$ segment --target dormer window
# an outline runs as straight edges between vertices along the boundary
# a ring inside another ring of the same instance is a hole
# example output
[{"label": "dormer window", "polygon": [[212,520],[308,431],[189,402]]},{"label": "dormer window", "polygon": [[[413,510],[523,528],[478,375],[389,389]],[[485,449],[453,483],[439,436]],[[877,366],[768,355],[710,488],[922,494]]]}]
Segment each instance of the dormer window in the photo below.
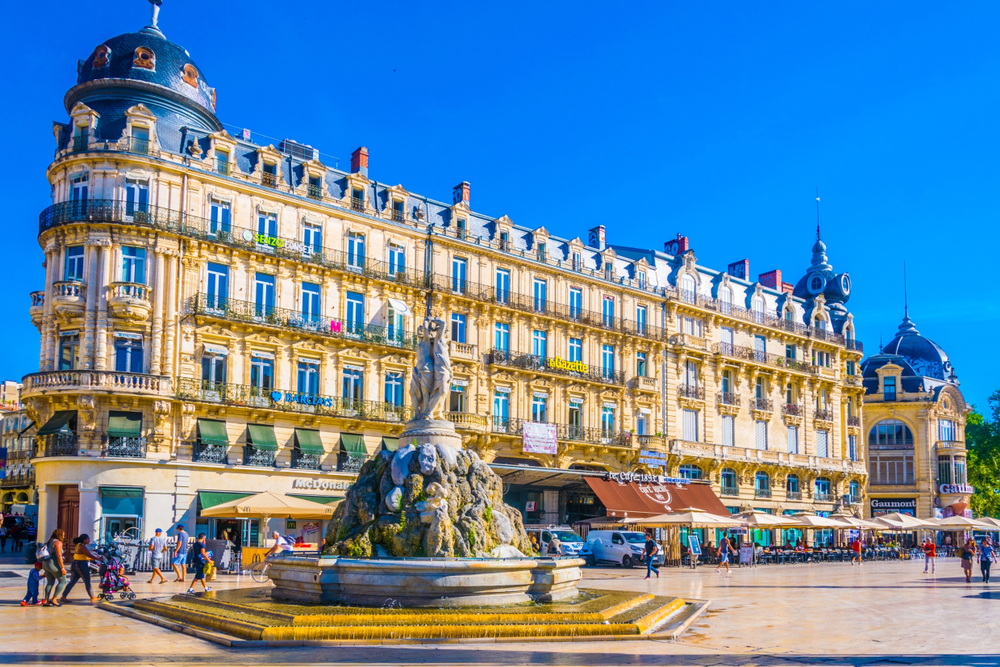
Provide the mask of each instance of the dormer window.
[{"label": "dormer window", "polygon": [[580,252],[574,252],[573,257],[573,271],[580,271],[582,268],[582,256]]},{"label": "dormer window", "polygon": [[500,250],[505,251],[509,251],[510,247],[510,243],[509,232],[501,231],[499,235],[500,243]]},{"label": "dormer window", "polygon": [[824,279],[819,275],[814,275],[810,278],[809,285],[809,290],[814,294],[819,294],[823,290],[825,283]]},{"label": "dormer window", "polygon": [[198,85],[198,71],[192,64],[185,64],[182,70],[182,76],[185,83],[197,89]]},{"label": "dormer window", "polygon": [[148,154],[150,149],[150,132],[148,127],[142,126],[137,126],[133,125],[131,130],[130,149],[133,153]]},{"label": "dormer window", "polygon": [[646,271],[638,271],[637,276],[639,289],[646,290]]},{"label": "dormer window", "polygon": [[539,261],[544,262],[546,261],[546,244],[543,242],[539,242],[537,250],[537,257]]},{"label": "dormer window", "polygon": [[95,49],[92,65],[92,69],[102,69],[108,66],[111,54],[111,49],[105,45],[101,45]]},{"label": "dormer window", "polygon": [[273,163],[264,163],[262,173],[262,184],[269,187],[276,187],[277,183],[277,165]]},{"label": "dormer window", "polygon": [[134,66],[152,71],[155,71],[155,53],[149,48],[140,46],[135,49],[135,52],[133,64]]},{"label": "dormer window", "polygon": [[405,202],[402,200],[393,200],[392,205],[391,214],[393,222],[405,222]]},{"label": "dormer window", "polygon": [[896,400],[896,390],[897,388],[895,376],[885,376],[883,379],[883,401],[892,402]]},{"label": "dormer window", "polygon": [[604,266],[605,278],[607,280],[612,280],[613,276],[613,262],[605,262]]},{"label": "dormer window", "polygon": [[320,177],[313,176],[309,177],[308,190],[307,194],[310,198],[317,199],[322,199],[322,186]]},{"label": "dormer window", "polygon": [[230,175],[230,155],[228,151],[217,149],[215,151],[215,162],[216,172],[226,176]]},{"label": "dormer window", "polygon": [[467,230],[467,220],[463,218],[458,218],[456,226],[456,234],[457,238],[464,240],[466,238]]},{"label": "dormer window", "polygon": [[352,210],[363,212],[364,210],[364,190],[360,188],[352,188],[351,205]]},{"label": "dormer window", "polygon": [[87,150],[89,143],[89,126],[85,125],[75,125],[75,134],[73,138],[72,150],[75,152],[79,152]]}]

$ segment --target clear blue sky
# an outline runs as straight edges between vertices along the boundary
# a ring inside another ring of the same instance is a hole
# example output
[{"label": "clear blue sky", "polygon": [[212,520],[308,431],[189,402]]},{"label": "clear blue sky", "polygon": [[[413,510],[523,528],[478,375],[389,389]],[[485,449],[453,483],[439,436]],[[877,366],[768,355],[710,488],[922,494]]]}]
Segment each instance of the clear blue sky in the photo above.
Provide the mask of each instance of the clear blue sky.
[{"label": "clear blue sky", "polygon": [[[470,180],[474,209],[572,238],[603,222],[613,243],[657,247],[678,232],[688,235],[701,263],[718,268],[748,256],[753,276],[776,267],[793,283],[808,265],[815,228],[814,189],[821,189],[823,234],[835,269],[852,273],[854,292],[849,304],[868,352],[891,338],[902,316],[902,264],[908,261],[910,314],[922,332],[949,351],[968,399],[981,407],[1000,382],[974,342],[1000,325],[991,273],[998,237],[998,107],[1000,2],[805,3],[801,2],[505,3],[489,9],[480,3],[208,2],[165,0],[159,24],[167,36],[187,48],[218,95],[219,119],[266,135],[309,143],[347,166],[351,150],[365,144],[371,152],[370,177],[444,200],[458,181]],[[44,284],[35,221],[50,199],[44,171],[52,156],[51,120],[66,120],[62,94],[75,83],[76,63],[107,37],[139,29],[148,19],[148,4],[140,0],[109,0],[88,6],[54,1],[4,4],[0,24],[7,61],[0,118],[8,167],[4,183],[7,230],[2,248],[9,284],[0,297],[7,318],[0,377],[18,378],[37,369],[38,337],[28,318],[28,293]]]}]

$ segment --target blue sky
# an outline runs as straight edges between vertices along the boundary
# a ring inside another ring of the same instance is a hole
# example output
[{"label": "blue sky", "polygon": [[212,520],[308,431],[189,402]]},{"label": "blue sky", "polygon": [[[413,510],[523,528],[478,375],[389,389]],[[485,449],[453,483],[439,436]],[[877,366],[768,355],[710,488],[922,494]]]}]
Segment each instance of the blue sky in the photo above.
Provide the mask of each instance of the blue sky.
[{"label": "blue sky", "polygon": [[[613,243],[659,248],[678,232],[688,235],[701,263],[718,268],[748,256],[752,276],[778,267],[791,283],[808,267],[816,222],[814,189],[820,188],[823,235],[834,269],[850,272],[855,286],[849,305],[869,354],[891,338],[902,316],[902,265],[908,264],[910,314],[922,332],[949,351],[968,400],[982,407],[1000,383],[974,346],[976,330],[998,330],[1000,310],[989,283],[997,241],[1000,50],[995,46],[1000,3],[748,3],[744,2],[580,3],[295,3],[165,0],[159,24],[168,37],[186,47],[211,85],[217,87],[219,119],[259,134],[309,143],[346,168],[351,150],[365,144],[371,153],[370,177],[444,200],[458,181],[471,181],[473,209],[573,238],[602,223]],[[0,28],[8,59],[0,126],[5,128],[7,233],[1,248],[10,286],[0,296],[7,323],[0,377],[17,378],[37,369],[38,335],[28,319],[28,293],[44,285],[35,221],[50,199],[44,171],[52,156],[51,120],[66,120],[62,97],[75,81],[76,64],[106,38],[145,26],[149,6],[139,0],[107,0],[83,12],[75,2],[5,3]]]}]

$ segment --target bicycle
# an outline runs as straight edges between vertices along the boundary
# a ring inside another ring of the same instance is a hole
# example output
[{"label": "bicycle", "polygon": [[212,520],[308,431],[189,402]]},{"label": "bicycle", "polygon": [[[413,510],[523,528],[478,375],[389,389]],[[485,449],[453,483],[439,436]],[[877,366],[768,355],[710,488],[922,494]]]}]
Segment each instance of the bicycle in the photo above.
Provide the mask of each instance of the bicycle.
[{"label": "bicycle", "polygon": [[254,564],[251,568],[250,573],[253,580],[258,583],[266,583],[269,581],[269,577],[268,573],[270,565],[269,561],[265,560]]}]

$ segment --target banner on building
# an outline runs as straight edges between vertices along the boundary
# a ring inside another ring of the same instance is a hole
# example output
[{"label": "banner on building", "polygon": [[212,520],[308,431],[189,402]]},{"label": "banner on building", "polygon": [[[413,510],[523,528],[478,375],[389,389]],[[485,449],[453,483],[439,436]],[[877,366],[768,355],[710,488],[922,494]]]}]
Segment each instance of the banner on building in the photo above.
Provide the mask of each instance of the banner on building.
[{"label": "banner on building", "polygon": [[557,453],[556,425],[552,424],[533,422],[522,422],[523,436],[523,451],[526,453],[537,453],[553,455]]}]

